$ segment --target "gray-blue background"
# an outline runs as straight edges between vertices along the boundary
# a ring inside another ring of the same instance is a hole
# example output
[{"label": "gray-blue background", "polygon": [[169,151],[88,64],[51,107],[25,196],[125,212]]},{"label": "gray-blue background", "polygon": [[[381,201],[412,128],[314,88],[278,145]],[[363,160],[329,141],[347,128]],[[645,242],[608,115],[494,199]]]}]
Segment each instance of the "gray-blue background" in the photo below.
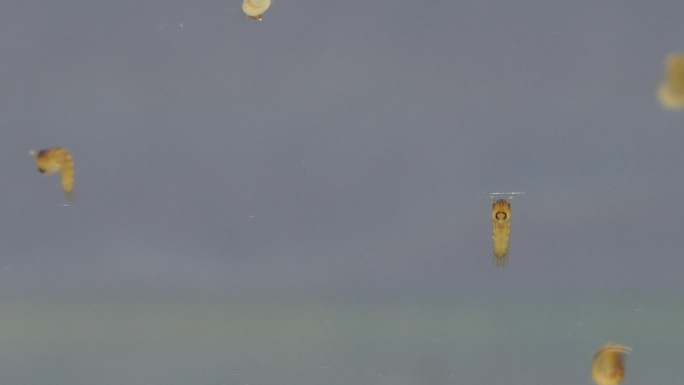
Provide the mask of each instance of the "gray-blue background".
[{"label": "gray-blue background", "polygon": [[[683,1],[440,1],[432,2],[275,0],[260,23],[242,16],[239,1],[27,1],[0,4],[0,158],[4,175],[0,195],[0,382],[10,384],[199,384],[591,384],[587,371],[594,348],[612,339],[632,347],[625,384],[681,382],[684,333],[682,218],[684,114],[662,110],[654,95],[666,54],[684,49]],[[57,177],[40,178],[27,151],[56,145],[70,149],[76,162],[76,202],[65,208]],[[489,192],[526,191],[514,198],[509,268],[493,268]]]}]

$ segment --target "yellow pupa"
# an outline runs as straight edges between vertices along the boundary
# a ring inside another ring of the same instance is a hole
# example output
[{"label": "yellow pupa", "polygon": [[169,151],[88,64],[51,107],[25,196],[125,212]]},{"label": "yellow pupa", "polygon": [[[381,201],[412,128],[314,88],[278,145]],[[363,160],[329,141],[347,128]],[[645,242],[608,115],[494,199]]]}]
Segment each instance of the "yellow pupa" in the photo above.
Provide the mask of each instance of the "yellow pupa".
[{"label": "yellow pupa", "polygon": [[666,59],[665,64],[665,68],[663,76],[658,88],[658,97],[661,104],[664,108],[675,110],[684,109],[684,53],[671,53]]},{"label": "yellow pupa", "polygon": [[29,152],[35,159],[37,168],[40,173],[47,176],[59,172],[61,175],[61,181],[63,192],[69,196],[73,192],[74,182],[74,166],[72,158],[70,154],[65,148],[59,147],[53,147],[47,149],[41,150],[37,152],[33,150]]},{"label": "yellow pupa", "polygon": [[619,385],[623,380],[625,376],[624,357],[627,353],[631,352],[632,349],[626,346],[614,343],[607,343],[599,348],[594,355],[592,361],[591,374],[592,378],[597,385]]},{"label": "yellow pupa", "polygon": [[513,197],[511,196],[507,199],[495,200],[493,195],[489,197],[493,203],[491,212],[492,218],[492,233],[493,245],[494,263],[496,267],[505,267],[507,263],[507,258],[509,246],[510,232],[511,208],[509,203]]},{"label": "yellow pupa", "polygon": [[249,17],[253,19],[258,21],[262,20],[262,16],[265,11],[269,8],[271,4],[271,0],[244,0],[242,6],[243,12]]}]

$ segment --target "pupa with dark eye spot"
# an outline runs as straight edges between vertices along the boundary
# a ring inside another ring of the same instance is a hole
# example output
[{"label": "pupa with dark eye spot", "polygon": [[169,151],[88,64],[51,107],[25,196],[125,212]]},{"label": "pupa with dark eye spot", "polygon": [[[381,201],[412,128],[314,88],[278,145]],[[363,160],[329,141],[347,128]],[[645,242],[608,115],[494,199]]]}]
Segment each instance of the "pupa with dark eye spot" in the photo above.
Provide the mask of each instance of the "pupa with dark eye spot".
[{"label": "pupa with dark eye spot", "polygon": [[492,218],[492,233],[493,245],[494,263],[496,267],[505,267],[507,264],[507,258],[509,247],[511,211],[510,202],[513,197],[511,196],[507,199],[502,199],[496,200],[492,194],[490,197],[493,203],[491,212]]},{"label": "pupa with dark eye spot", "polygon": [[592,378],[597,385],[619,385],[623,380],[625,376],[624,357],[628,353],[633,349],[623,345],[614,343],[607,343],[599,348],[594,355],[592,361],[591,374]]},{"label": "pupa with dark eye spot", "polygon": [[59,147],[53,147],[47,149],[41,150],[37,152],[33,150],[29,151],[30,155],[34,156],[37,168],[40,173],[47,176],[59,172],[61,176],[61,182],[64,193],[68,196],[73,192],[74,184],[74,164],[70,153],[65,148]]},{"label": "pupa with dark eye spot", "polygon": [[269,8],[271,4],[271,0],[244,0],[242,5],[242,9],[245,14],[252,19],[255,20],[261,21],[263,13]]}]

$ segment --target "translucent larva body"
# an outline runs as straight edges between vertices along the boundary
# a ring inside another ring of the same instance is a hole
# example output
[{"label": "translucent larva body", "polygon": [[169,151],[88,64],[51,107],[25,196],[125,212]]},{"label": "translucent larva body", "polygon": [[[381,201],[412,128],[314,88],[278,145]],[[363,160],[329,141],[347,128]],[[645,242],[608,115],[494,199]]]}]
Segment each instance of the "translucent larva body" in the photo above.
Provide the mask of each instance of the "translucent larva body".
[{"label": "translucent larva body", "polygon": [[658,95],[660,103],[664,108],[676,110],[684,109],[684,53],[672,53],[667,58],[665,62],[665,70],[661,81],[658,88]]},{"label": "translucent larva body", "polygon": [[61,180],[62,188],[65,194],[69,195],[73,192],[74,182],[74,166],[72,158],[69,152],[65,149],[61,147],[53,147],[36,152],[32,150],[29,153],[35,157],[36,165],[39,172],[44,175],[51,175],[58,172],[61,174]]},{"label": "translucent larva body", "polygon": [[630,348],[626,346],[614,343],[607,343],[599,348],[594,355],[592,361],[591,374],[592,378],[597,385],[619,385],[623,380],[625,376],[624,357],[626,353],[632,352]]},{"label": "translucent larva body", "polygon": [[255,20],[262,20],[262,16],[265,11],[269,8],[271,4],[271,0],[244,0],[242,6],[243,12],[249,17]]},{"label": "translucent larva body", "polygon": [[505,267],[507,263],[507,258],[509,246],[510,232],[511,208],[509,203],[512,198],[512,196],[505,200],[503,199],[495,200],[494,196],[490,196],[493,203],[491,212],[492,218],[492,231],[494,262],[496,267]]}]

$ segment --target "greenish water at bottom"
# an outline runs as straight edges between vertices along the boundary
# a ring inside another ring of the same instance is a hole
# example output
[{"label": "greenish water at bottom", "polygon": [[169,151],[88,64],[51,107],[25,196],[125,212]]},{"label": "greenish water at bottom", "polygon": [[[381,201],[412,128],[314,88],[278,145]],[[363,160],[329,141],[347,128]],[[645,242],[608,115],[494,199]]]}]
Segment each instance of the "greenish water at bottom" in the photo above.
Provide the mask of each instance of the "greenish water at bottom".
[{"label": "greenish water at bottom", "polygon": [[675,302],[592,304],[569,301],[551,304],[453,303],[446,301],[381,302],[325,301],[295,302],[226,302],[95,303],[17,302],[0,304],[0,383],[16,385],[103,385],[140,384],[148,385],[309,384],[353,385],[464,384],[592,384],[588,374],[591,357],[598,346],[612,340],[634,348],[627,360],[627,377],[623,385],[681,383],[684,379],[684,307]]}]

